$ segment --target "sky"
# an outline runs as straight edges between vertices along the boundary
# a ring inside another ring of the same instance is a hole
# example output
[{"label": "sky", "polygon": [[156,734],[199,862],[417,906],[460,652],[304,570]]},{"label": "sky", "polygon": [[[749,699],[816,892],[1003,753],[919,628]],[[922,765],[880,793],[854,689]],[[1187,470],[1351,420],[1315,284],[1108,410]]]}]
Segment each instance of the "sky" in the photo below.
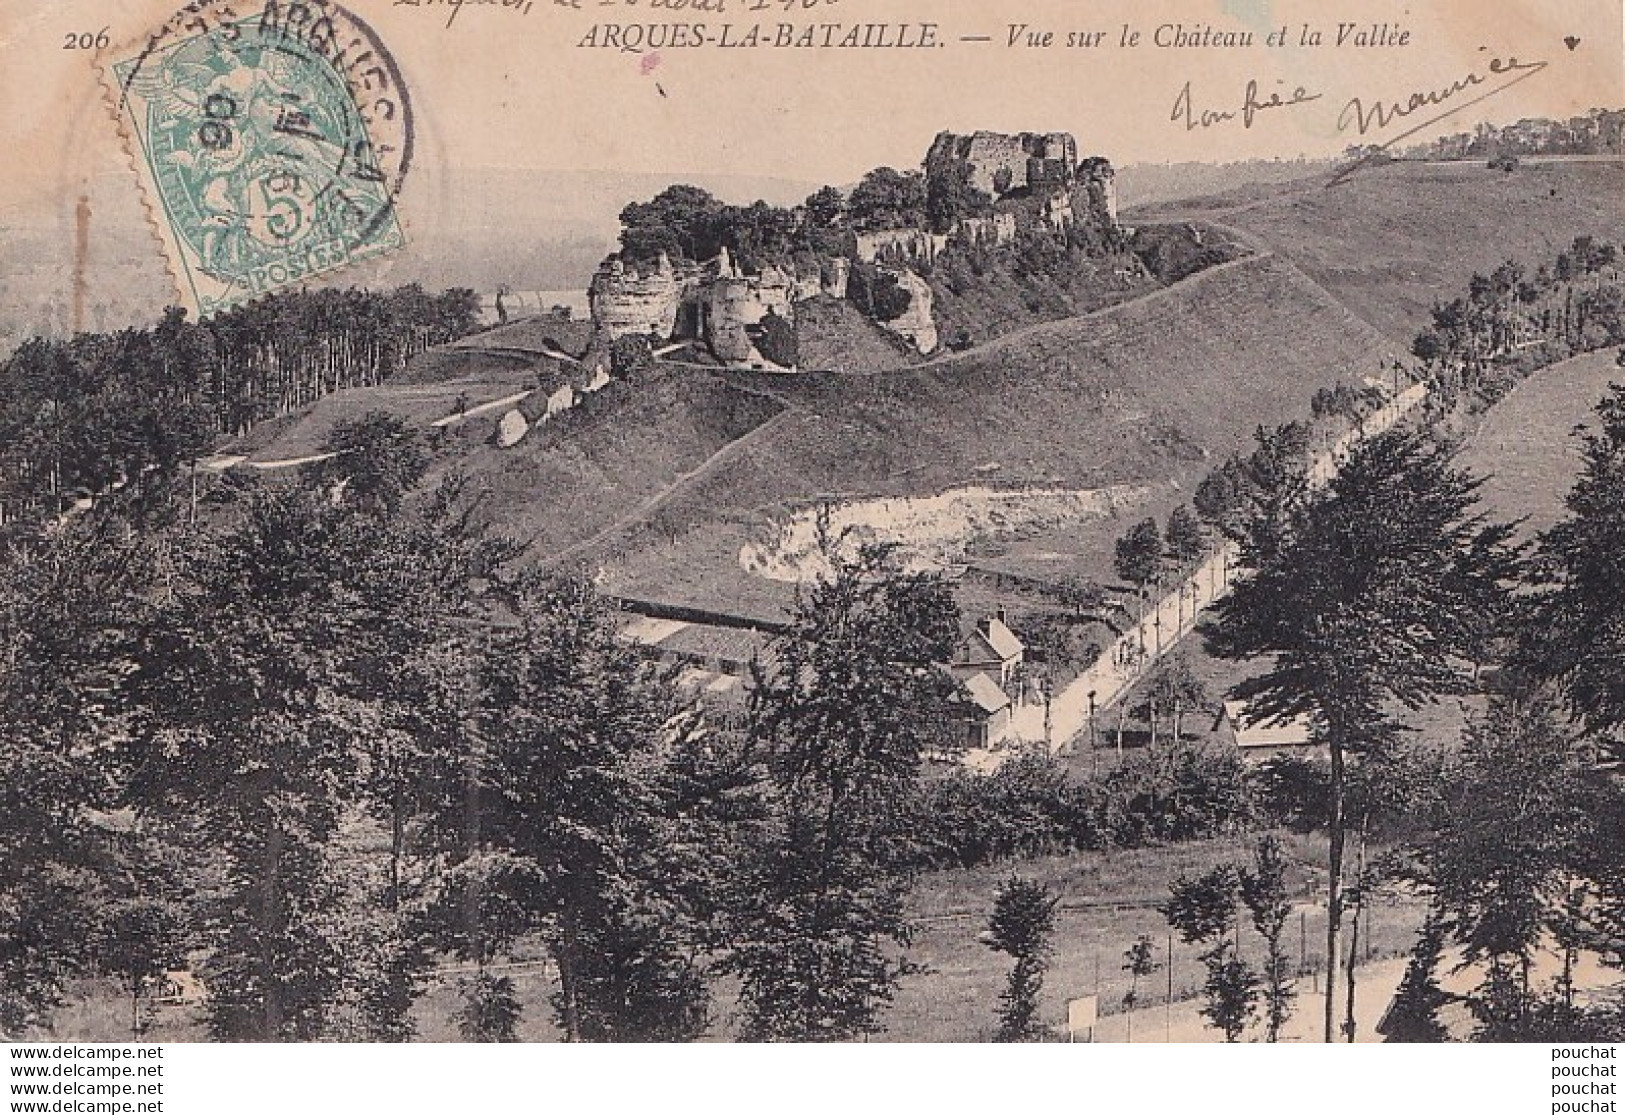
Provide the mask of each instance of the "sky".
[{"label": "sky", "polygon": [[[402,201],[416,230],[455,236],[455,221],[512,219],[518,230],[571,224],[578,210],[624,199],[570,197],[553,172],[602,171],[643,175],[740,175],[805,182],[852,183],[871,166],[915,166],[938,130],[1069,131],[1084,154],[1103,155],[1117,164],[1335,155],[1354,142],[1386,142],[1425,112],[1362,137],[1337,122],[1348,102],[1393,104],[1474,76],[1486,80],[1445,102],[1456,106],[1516,75],[1518,81],[1413,138],[1535,116],[1566,117],[1596,106],[1625,106],[1620,0],[1334,0],[466,0],[347,0],[393,54],[412,95],[416,169]],[[89,196],[105,243],[123,242],[141,231],[137,187],[98,80],[97,61],[124,57],[171,13],[178,0],[0,0],[0,249],[30,230],[71,231],[74,199]],[[798,35],[817,24],[887,24],[893,39],[934,23],[937,47],[902,49],[728,48],[714,42],[726,23],[735,42],[755,23],[770,39],[784,22]],[[710,44],[647,50],[594,47],[613,23],[624,41],[652,23],[704,23]],[[452,196],[494,169],[554,186],[471,200]],[[1254,35],[1252,46],[1160,46],[1175,30]],[[1405,45],[1335,46],[1338,24],[1407,35]],[[1256,100],[1307,98],[1240,120],[1248,82],[1256,83]],[[107,51],[64,49],[70,35],[106,30]],[[1514,60],[1523,68],[1490,80],[1493,59]],[[1304,24],[1321,33],[1322,46],[1302,46]],[[1048,45],[1028,46],[1028,33],[1053,35]],[[1235,115],[1201,126],[1203,112]],[[1123,45],[1125,25],[1140,43]],[[1266,41],[1284,28],[1284,46]]]}]

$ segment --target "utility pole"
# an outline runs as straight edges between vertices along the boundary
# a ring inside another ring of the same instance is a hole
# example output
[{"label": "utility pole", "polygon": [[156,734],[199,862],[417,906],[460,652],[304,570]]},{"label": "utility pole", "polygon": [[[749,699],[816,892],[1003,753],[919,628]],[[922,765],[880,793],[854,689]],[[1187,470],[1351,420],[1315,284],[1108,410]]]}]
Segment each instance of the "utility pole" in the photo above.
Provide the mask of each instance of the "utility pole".
[{"label": "utility pole", "polygon": [[1091,777],[1098,776],[1098,752],[1096,732],[1096,690],[1091,690],[1087,693],[1089,705],[1089,743],[1091,762]]},{"label": "utility pole", "polygon": [[1307,918],[1306,911],[1300,910],[1300,956],[1299,975],[1300,979],[1308,971],[1306,944],[1306,922]]},{"label": "utility pole", "polygon": [[1167,991],[1165,1001],[1165,1043],[1171,1043],[1171,1012],[1173,999],[1174,941],[1171,927],[1168,932],[1166,953]]},{"label": "utility pole", "polygon": [[1040,691],[1044,704],[1044,727],[1046,750],[1051,754],[1055,754],[1053,735],[1052,709],[1048,685],[1042,685]]}]

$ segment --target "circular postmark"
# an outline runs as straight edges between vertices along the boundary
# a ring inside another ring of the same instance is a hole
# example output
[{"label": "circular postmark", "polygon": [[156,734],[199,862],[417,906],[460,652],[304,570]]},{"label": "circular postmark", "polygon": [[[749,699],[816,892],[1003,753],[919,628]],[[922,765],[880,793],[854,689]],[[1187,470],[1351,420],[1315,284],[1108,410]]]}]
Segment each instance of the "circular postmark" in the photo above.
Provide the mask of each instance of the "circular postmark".
[{"label": "circular postmark", "polygon": [[177,270],[201,312],[210,312],[394,249],[405,241],[395,204],[410,168],[413,136],[410,98],[396,62],[366,22],[329,0],[263,0],[251,7],[231,0],[194,0],[112,67],[120,116],[134,133],[143,177],[167,225],[166,246],[181,257]]}]

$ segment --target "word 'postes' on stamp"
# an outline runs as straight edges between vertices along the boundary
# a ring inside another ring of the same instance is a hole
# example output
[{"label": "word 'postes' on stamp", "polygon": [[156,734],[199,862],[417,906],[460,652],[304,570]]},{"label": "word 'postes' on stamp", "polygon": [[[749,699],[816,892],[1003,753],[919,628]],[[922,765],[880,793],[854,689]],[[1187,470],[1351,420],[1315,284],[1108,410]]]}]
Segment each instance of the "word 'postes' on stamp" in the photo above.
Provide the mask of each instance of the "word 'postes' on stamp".
[{"label": "word 'postes' on stamp", "polygon": [[411,105],[398,69],[378,38],[359,18],[324,0],[290,3],[269,0],[253,5],[198,0],[139,43],[116,54],[106,71],[120,122],[182,301],[204,316],[399,248],[406,242],[395,204],[411,161]]}]

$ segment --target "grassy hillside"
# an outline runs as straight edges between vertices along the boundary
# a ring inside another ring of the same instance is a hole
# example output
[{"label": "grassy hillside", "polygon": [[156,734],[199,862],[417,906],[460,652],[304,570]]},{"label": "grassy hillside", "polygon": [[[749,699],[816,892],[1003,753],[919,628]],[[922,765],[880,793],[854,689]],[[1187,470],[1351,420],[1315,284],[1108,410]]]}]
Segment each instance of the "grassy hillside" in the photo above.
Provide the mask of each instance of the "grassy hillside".
[{"label": "grassy hillside", "polygon": [[1120,205],[1126,208],[1163,205],[1187,199],[1268,187],[1285,182],[1297,181],[1326,173],[1333,164],[1333,160],[1308,160],[1301,158],[1293,160],[1254,160],[1221,164],[1187,162],[1126,164],[1117,168],[1116,184]]},{"label": "grassy hillside", "polygon": [[872,371],[902,367],[921,359],[911,346],[870,319],[848,300],[821,296],[798,304],[796,308],[796,327],[800,366],[835,372]]},{"label": "grassy hillside", "polygon": [[1511,257],[1532,266],[1550,261],[1580,233],[1616,241],[1625,222],[1625,165],[1606,162],[1525,164],[1510,174],[1491,170],[1480,163],[1400,163],[1364,168],[1330,189],[1321,181],[1269,189],[1261,201],[1246,195],[1181,203],[1181,211],[1239,228],[1296,265],[1356,313],[1390,337],[1406,345],[1425,323],[1434,301],[1459,295],[1473,272],[1487,272]]},{"label": "grassy hillside", "polygon": [[1039,321],[1051,321],[1086,313],[1133,298],[1161,285],[1131,252],[1090,259],[1080,253],[1023,264],[1014,248],[981,253],[952,249],[937,261],[929,277],[933,292],[933,312],[943,344],[979,344]]},{"label": "grassy hillside", "polygon": [[[1246,444],[1254,427],[1304,416],[1317,387],[1377,371],[1392,348],[1289,267],[1267,257],[1235,262],[1135,301],[1079,318],[1028,327],[972,352],[908,370],[872,375],[749,375],[667,365],[639,383],[617,384],[508,451],[487,442],[488,420],[462,426],[438,467],[469,471],[487,490],[482,516],[496,529],[531,544],[532,560],[603,563],[609,588],[630,594],[758,613],[774,613],[790,595],[787,586],[746,575],[737,564],[738,548],[772,530],[791,510],[827,498],[929,494],[969,484],[1085,488],[1124,483],[1146,485],[1150,493],[1123,516],[1167,515],[1216,459]],[[262,455],[308,451],[337,417],[382,405],[445,412],[468,379],[433,384],[399,385],[335,397],[279,437]],[[1065,538],[1070,570],[1109,579],[1111,544],[1124,522]],[[535,375],[491,365],[490,398]]]},{"label": "grassy hillside", "polygon": [[[319,452],[334,426],[376,410],[398,415],[410,426],[422,429],[453,413],[535,388],[538,379],[532,360],[484,360],[464,362],[454,373],[422,383],[392,379],[378,386],[340,391],[322,398],[299,416],[257,425],[247,436],[225,446],[227,452],[247,453],[256,461],[271,461],[298,457]],[[467,424],[488,430],[498,416],[494,413],[486,423],[474,418]]]},{"label": "grassy hillside", "polygon": [[776,416],[782,405],[771,396],[748,390],[712,372],[686,367],[665,367],[636,383],[615,382],[577,408],[536,429],[518,448],[503,450],[483,440],[467,452],[442,459],[439,469],[460,469],[478,479],[485,493],[481,517],[499,532],[530,544],[538,561],[588,541],[626,516],[642,513],[648,502],[720,451]]},{"label": "grassy hillside", "polygon": [[[1459,294],[1469,274],[1506,258],[1549,259],[1580,232],[1617,233],[1625,175],[1617,164],[1532,165],[1507,176],[1472,165],[1400,165],[1363,170],[1335,189],[1275,187],[1265,200],[1211,199],[1164,217],[1234,228],[1261,253],[1096,313],[1019,328],[970,352],[880,374],[749,375],[670,365],[638,383],[616,385],[511,451],[493,449],[473,422],[451,440],[441,467],[467,469],[490,489],[485,514],[497,528],[531,543],[533,561],[588,561],[605,569],[607,586],[622,592],[746,611],[773,612],[789,595],[787,586],[746,575],[738,565],[739,547],[768,535],[791,512],[825,499],[926,495],[961,486],[1094,488],[1132,483],[1147,493],[1114,520],[1012,544],[1005,557],[1033,547],[1048,571],[1110,579],[1111,542],[1134,518],[1167,515],[1217,459],[1245,445],[1256,426],[1306,417],[1314,390],[1339,379],[1359,379],[1405,351],[1434,300]],[[441,391],[475,381],[494,399],[529,370],[471,348],[421,373]],[[1558,444],[1599,392],[1587,386],[1575,417],[1553,417],[1538,444]],[[540,341],[513,327],[483,335],[528,351]],[[884,350],[873,336],[842,356],[854,367]],[[296,423],[277,440],[293,447],[314,444],[308,423]],[[327,406],[355,410],[376,401],[358,397]],[[408,397],[426,412],[448,400]]]},{"label": "grassy hillside", "polygon": [[1487,513],[1500,520],[1524,520],[1521,533],[1526,538],[1553,525],[1564,513],[1563,503],[1578,474],[1581,463],[1579,440],[1572,433],[1578,424],[1594,425],[1593,410],[1613,382],[1625,382],[1625,370],[1616,366],[1614,349],[1579,356],[1533,374],[1490,411],[1462,454],[1460,464],[1487,478],[1481,496]]},{"label": "grassy hillside", "polygon": [[[1375,371],[1388,353],[1380,338],[1287,268],[1260,258],[1217,270],[1175,289],[1089,317],[1033,328],[971,354],[924,368],[868,377],[821,375],[746,379],[783,400],[788,409],[768,437],[754,439],[688,482],[602,550],[613,587],[632,593],[680,598],[717,607],[735,599],[763,608],[785,590],[746,576],[737,565],[737,551],[791,509],[824,498],[927,494],[966,484],[1091,488],[1120,483],[1148,484],[1153,493],[1129,515],[1164,514],[1188,493],[1214,460],[1246,444],[1254,427],[1304,416],[1316,387]],[[1123,523],[1077,540],[1087,574],[1108,578],[1110,544]]]}]

